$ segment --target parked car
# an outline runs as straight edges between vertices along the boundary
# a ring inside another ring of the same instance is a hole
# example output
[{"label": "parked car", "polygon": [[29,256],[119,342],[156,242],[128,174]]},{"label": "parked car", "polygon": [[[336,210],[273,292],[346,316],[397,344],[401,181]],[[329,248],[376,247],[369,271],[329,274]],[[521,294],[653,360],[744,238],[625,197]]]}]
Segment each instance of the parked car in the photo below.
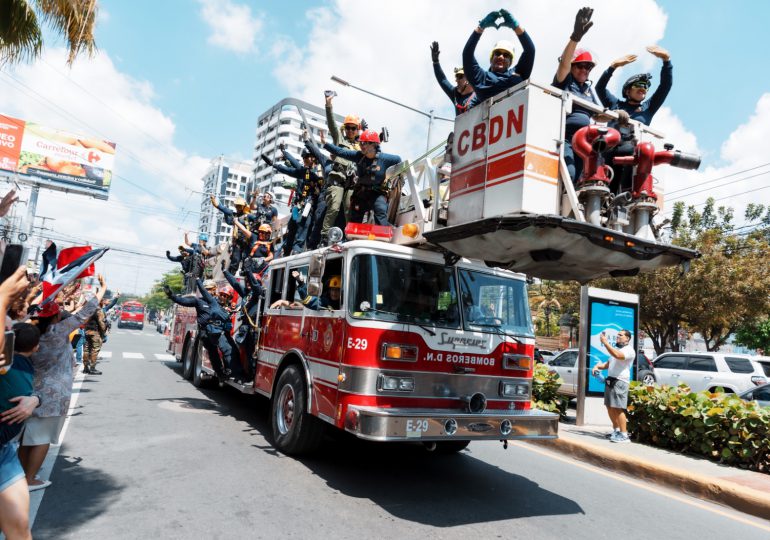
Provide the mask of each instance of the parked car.
[{"label": "parked car", "polygon": [[[563,382],[559,389],[559,393],[565,395],[573,397],[577,395],[577,371],[578,349],[566,349],[560,353],[547,364],[549,369],[559,374]],[[634,373],[635,380],[641,381],[649,385],[654,384],[656,380],[653,369],[653,365],[643,351],[639,350],[635,360],[635,366]]]},{"label": "parked car", "polygon": [[708,390],[713,391],[718,387],[722,387],[726,392],[740,393],[752,389],[767,382],[767,378],[759,363],[752,361],[749,356],[736,354],[709,352],[681,352],[679,353],[665,353],[659,356],[653,363],[655,376],[659,384],[675,386],[683,382],[694,391]]},{"label": "parked car", "polygon": [[534,358],[536,362],[546,364],[555,357],[555,353],[551,351],[540,349],[536,347],[534,353]]},{"label": "parked car", "polygon": [[749,390],[740,394],[741,399],[748,401],[756,401],[763,407],[770,407],[770,384],[766,384]]},{"label": "parked car", "polygon": [[770,377],[770,357],[764,356],[755,356],[751,359],[758,363],[764,372],[765,376]]}]

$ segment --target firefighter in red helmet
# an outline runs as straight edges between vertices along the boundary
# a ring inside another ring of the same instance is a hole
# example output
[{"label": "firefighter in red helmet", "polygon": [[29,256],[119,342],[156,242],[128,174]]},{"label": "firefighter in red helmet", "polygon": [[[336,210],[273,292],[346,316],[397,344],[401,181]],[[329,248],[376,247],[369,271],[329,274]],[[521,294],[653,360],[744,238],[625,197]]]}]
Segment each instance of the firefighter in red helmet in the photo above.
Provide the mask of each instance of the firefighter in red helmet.
[{"label": "firefighter in red helmet", "polygon": [[[596,64],[592,55],[589,51],[576,48],[580,41],[593,24],[591,17],[593,12],[592,8],[584,7],[577,12],[575,20],[573,32],[559,60],[559,64],[552,84],[556,87],[569,92],[583,99],[599,105],[597,97],[591,87],[591,83],[588,78],[591,71]],[[590,124],[592,112],[578,105],[574,105],[572,111],[566,118],[564,157],[570,175],[574,183],[579,178],[583,167],[582,159],[572,151],[572,138],[579,129]]]},{"label": "firefighter in red helmet", "polygon": [[364,130],[359,137],[360,151],[354,151],[325,142],[325,135],[321,131],[321,141],[327,151],[352,162],[356,165],[358,179],[351,198],[350,222],[361,223],[367,211],[372,211],[374,223],[378,225],[388,225],[387,212],[387,197],[389,190],[386,177],[386,171],[390,167],[401,162],[400,156],[383,153],[380,148],[380,136],[372,130]]}]

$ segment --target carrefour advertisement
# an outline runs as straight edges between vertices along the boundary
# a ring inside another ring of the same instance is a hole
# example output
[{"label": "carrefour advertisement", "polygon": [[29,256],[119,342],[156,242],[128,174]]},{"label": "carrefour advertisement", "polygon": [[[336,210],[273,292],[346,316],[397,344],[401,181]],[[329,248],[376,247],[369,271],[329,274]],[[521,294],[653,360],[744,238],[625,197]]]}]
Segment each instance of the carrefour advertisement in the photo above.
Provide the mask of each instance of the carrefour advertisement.
[{"label": "carrefour advertisement", "polygon": [[[594,376],[591,372],[595,365],[606,362],[609,358],[609,354],[601,341],[602,333],[606,336],[611,346],[616,347],[616,339],[619,331],[625,329],[630,331],[632,335],[631,345],[637,350],[637,327],[638,305],[600,298],[590,298],[589,313],[589,339],[587,389],[587,394],[603,394],[605,386],[604,380],[607,375],[607,370],[600,372],[601,377]],[[635,362],[631,368],[631,381],[635,375]]]},{"label": "carrefour advertisement", "polygon": [[15,173],[29,175],[41,180],[41,185],[54,189],[73,191],[82,191],[88,194],[106,198],[111,184],[116,147],[114,143],[96,138],[92,138],[46,127],[38,124],[0,115],[0,169]]}]

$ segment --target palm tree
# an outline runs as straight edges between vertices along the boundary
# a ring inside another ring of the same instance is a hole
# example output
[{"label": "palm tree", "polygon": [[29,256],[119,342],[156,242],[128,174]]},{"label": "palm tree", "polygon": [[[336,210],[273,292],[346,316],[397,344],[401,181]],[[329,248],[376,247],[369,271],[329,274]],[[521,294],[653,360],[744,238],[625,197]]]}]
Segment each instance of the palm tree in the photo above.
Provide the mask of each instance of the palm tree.
[{"label": "palm tree", "polygon": [[45,23],[50,26],[59,34],[65,37],[69,51],[67,63],[71,65],[77,55],[84,52],[91,56],[96,49],[93,35],[98,7],[97,0],[0,0],[0,66],[25,61],[31,61],[41,54],[43,47],[43,34],[40,23]]}]

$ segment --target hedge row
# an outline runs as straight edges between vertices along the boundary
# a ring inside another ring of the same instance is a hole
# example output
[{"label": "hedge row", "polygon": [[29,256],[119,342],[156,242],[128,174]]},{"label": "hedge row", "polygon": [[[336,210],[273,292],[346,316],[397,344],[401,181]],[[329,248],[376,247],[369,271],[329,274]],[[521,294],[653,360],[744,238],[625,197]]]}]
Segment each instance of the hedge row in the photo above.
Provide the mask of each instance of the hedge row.
[{"label": "hedge row", "polygon": [[533,376],[532,401],[532,407],[549,412],[558,412],[563,420],[564,416],[565,418],[568,401],[564,396],[560,396],[557,392],[562,382],[560,376],[556,373],[551,371],[543,364],[536,364]]},{"label": "hedge row", "polygon": [[638,382],[632,382],[629,395],[628,426],[631,437],[640,442],[684,453],[696,454],[721,463],[766,473],[770,473],[770,408],[761,408],[756,402],[745,402],[734,394],[729,393],[693,392],[683,384],[677,387],[661,386],[646,386]]}]

